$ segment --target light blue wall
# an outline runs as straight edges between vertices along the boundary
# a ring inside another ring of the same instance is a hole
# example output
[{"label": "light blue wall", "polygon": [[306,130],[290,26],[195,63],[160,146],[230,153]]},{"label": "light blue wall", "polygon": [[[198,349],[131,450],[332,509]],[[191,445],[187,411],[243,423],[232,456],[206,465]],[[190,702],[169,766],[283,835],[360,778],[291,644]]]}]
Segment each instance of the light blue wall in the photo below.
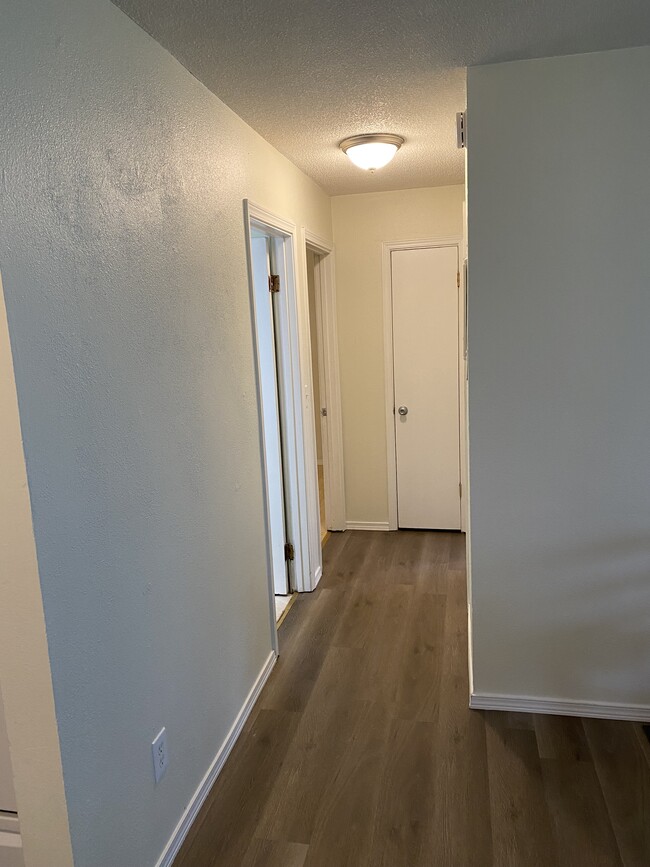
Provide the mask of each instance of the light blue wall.
[{"label": "light blue wall", "polygon": [[469,335],[472,598],[474,685],[477,692],[639,706],[650,714],[650,339],[650,237],[648,211],[650,199],[650,47],[497,65],[468,70]]},{"label": "light blue wall", "polygon": [[[316,186],[255,134],[108,0],[4,3],[0,33],[0,79],[2,86],[0,192],[0,263],[5,287],[32,502],[75,862],[80,867],[146,867],[153,865],[224,738],[271,649],[268,605],[259,440],[242,207],[246,195],[323,236],[330,236],[329,201]],[[154,789],[149,744],[162,725],[167,726],[171,763],[166,779]]]}]

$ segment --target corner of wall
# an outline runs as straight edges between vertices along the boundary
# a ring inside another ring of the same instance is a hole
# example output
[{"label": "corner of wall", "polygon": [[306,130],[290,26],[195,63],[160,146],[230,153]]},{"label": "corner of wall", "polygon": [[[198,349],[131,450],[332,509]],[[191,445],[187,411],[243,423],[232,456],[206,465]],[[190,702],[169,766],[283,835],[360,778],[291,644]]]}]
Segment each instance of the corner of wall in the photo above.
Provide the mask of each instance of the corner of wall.
[{"label": "corner of wall", "polygon": [[72,867],[73,862],[47,641],[17,400],[9,335],[2,286],[0,281],[0,476],[0,584],[3,603],[0,607],[0,677],[23,847],[25,867]]}]

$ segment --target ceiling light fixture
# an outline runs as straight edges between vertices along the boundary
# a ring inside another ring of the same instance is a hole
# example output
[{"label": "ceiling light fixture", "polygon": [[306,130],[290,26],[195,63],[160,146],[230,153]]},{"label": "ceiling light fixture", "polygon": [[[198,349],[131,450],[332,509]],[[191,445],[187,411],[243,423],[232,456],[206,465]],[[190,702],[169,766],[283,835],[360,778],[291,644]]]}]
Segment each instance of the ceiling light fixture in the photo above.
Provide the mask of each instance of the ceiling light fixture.
[{"label": "ceiling light fixture", "polygon": [[345,139],[340,143],[339,147],[357,167],[372,172],[387,165],[393,158],[404,141],[401,136],[393,134],[364,134],[350,137]]}]

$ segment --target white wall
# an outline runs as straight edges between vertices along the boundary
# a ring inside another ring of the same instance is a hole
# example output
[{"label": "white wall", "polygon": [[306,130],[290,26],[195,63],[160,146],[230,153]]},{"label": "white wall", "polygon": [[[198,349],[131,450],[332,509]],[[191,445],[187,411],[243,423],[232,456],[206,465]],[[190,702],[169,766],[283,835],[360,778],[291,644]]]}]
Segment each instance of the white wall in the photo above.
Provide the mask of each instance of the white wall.
[{"label": "white wall", "polygon": [[346,492],[347,521],[388,523],[387,460],[386,449],[382,291],[382,242],[454,237],[462,236],[464,190],[461,185],[380,193],[343,196],[332,198],[332,216],[336,254],[336,275]]},{"label": "white wall", "polygon": [[648,227],[650,128],[650,48],[470,68],[468,83],[469,145],[468,149],[471,538],[474,688],[475,692],[639,705],[650,715],[650,463],[648,459],[650,342],[650,250]]},{"label": "white wall", "polygon": [[[0,250],[30,490],[75,866],[153,865],[232,723],[270,651],[260,448],[242,201],[246,196],[325,237],[331,237],[329,198],[267,144],[108,0],[28,0],[5,8],[0,36],[3,162]],[[166,725],[172,764],[164,781],[154,789],[149,742]],[[63,856],[53,855],[46,867],[61,867]]]}]

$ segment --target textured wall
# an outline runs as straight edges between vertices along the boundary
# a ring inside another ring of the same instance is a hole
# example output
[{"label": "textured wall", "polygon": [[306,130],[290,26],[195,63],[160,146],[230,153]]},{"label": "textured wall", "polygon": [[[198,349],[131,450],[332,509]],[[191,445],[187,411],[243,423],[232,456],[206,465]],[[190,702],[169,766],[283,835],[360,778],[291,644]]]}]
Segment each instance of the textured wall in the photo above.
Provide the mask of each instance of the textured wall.
[{"label": "textured wall", "polygon": [[343,419],[347,520],[354,522],[388,522],[388,512],[383,330],[382,242],[455,237],[462,236],[464,190],[462,186],[432,188],[336,197],[332,199],[332,216],[336,249],[337,306]]},{"label": "textured wall", "polygon": [[[247,196],[326,237],[330,235],[329,201],[318,188],[249,128],[108,0],[28,0],[5,7],[0,38],[0,78],[3,84],[0,265],[3,274],[32,503],[75,862],[78,867],[144,867],[154,863],[232,723],[271,648],[269,625],[259,441],[242,207]],[[167,778],[154,790],[149,743],[162,725],[167,725],[171,764]]]},{"label": "textured wall", "polygon": [[650,340],[650,249],[648,238],[650,115],[647,88],[650,77],[650,48],[645,48],[469,69],[468,205],[469,209],[469,318],[471,526],[474,684],[475,691],[650,706],[650,464],[648,460]]}]

